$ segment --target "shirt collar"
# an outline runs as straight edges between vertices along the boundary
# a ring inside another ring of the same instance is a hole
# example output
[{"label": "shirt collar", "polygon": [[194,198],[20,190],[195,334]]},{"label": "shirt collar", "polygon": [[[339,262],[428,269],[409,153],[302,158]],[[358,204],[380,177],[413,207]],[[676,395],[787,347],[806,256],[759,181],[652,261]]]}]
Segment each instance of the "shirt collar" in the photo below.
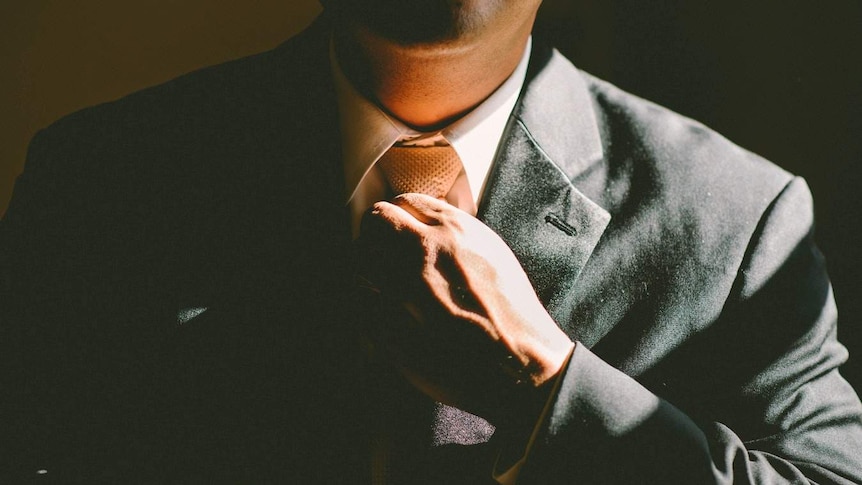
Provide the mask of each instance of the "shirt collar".
[{"label": "shirt collar", "polygon": [[525,79],[533,39],[529,39],[519,64],[506,81],[482,103],[462,118],[435,133],[420,133],[389,115],[358,92],[344,75],[337,62],[332,44],[330,50],[330,59],[339,109],[345,180],[345,202],[349,203],[362,181],[377,161],[394,143],[420,137],[424,138],[438,134],[455,149],[462,162],[472,194],[478,198],[482,190],[504,129],[517,100]]}]

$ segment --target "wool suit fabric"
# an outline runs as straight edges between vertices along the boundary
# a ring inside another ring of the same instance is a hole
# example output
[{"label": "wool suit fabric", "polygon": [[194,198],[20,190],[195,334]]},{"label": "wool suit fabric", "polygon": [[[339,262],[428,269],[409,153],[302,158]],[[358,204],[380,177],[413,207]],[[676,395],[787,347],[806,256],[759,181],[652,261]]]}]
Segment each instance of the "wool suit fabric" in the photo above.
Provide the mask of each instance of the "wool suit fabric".
[{"label": "wool suit fabric", "polygon": [[[63,118],[35,137],[0,232],[0,313],[4,399],[1,477],[52,483],[367,483],[369,372],[358,342],[364,316],[352,310],[353,251],[343,190],[336,104],[328,63],[329,21],[324,17],[305,32],[272,51],[194,72],[162,85]],[[804,182],[701,125],[626,93],[577,69],[537,38],[525,86],[499,147],[477,215],[511,246],[550,314],[578,345],[519,484],[583,483],[862,483],[862,405],[837,370],[848,355],[835,336],[836,312],[823,261],[813,242],[811,198]],[[454,441],[427,454],[429,483],[480,483],[488,477],[493,445]],[[443,454],[462,465],[434,467]]]}]

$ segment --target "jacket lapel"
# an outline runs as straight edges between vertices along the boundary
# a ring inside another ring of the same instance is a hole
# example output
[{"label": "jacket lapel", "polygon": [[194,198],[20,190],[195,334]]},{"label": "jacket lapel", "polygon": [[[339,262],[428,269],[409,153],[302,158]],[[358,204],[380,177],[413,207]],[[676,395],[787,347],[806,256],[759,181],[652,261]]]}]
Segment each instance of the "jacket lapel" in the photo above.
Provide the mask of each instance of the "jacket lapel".
[{"label": "jacket lapel", "polygon": [[590,96],[581,74],[557,52],[537,45],[531,59],[531,66],[519,106],[513,114],[498,152],[479,210],[479,218],[501,236],[511,248],[523,266],[539,296],[555,320],[563,324],[566,320],[561,303],[570,293],[610,220],[609,213],[581,193],[571,181],[586,169],[602,160],[602,145]]}]

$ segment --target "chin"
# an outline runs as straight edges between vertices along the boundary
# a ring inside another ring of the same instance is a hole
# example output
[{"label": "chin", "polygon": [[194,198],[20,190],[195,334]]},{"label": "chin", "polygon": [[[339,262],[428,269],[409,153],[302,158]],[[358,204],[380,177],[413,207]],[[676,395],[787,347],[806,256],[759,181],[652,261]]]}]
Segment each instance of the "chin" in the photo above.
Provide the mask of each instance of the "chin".
[{"label": "chin", "polygon": [[330,0],[323,2],[326,7],[350,22],[358,23],[380,36],[394,42],[404,45],[437,44],[450,44],[475,37],[492,25],[496,15],[503,11],[501,0],[470,0],[464,1],[442,0],[366,0],[362,1],[340,0]]}]

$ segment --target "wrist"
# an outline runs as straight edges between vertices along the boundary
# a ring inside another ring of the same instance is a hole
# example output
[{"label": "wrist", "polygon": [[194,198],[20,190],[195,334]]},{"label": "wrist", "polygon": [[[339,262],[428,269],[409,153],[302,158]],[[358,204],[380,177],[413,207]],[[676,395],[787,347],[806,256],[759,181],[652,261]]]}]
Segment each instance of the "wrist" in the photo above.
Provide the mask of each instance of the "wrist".
[{"label": "wrist", "polygon": [[515,365],[516,359],[510,355],[502,366],[505,372],[515,379],[515,383],[509,396],[501,405],[500,424],[508,427],[532,429],[538,417],[542,415],[551,398],[556,392],[561,376],[565,371],[576,344],[566,337],[566,344],[561,346],[562,351],[546,358],[544,365],[533,368],[529,365]]}]

